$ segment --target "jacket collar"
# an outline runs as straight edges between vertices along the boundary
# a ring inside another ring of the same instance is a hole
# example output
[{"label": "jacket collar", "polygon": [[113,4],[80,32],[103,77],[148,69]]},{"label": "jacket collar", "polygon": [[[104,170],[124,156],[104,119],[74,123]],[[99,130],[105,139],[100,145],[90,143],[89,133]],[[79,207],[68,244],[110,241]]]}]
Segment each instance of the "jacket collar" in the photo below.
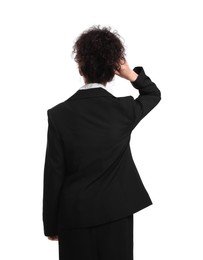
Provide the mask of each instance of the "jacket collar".
[{"label": "jacket collar", "polygon": [[87,84],[86,84],[81,87],[80,86],[80,90],[85,90],[91,88],[100,88],[98,87],[102,88],[107,89],[107,87],[100,83],[89,83]]},{"label": "jacket collar", "polygon": [[105,86],[101,86],[100,88],[98,83],[98,86],[95,85],[95,87],[90,87],[85,89],[82,87],[70,97],[69,98],[68,100],[81,99],[95,97],[99,97],[103,96],[116,98],[115,96],[111,94],[108,90],[105,89]]}]

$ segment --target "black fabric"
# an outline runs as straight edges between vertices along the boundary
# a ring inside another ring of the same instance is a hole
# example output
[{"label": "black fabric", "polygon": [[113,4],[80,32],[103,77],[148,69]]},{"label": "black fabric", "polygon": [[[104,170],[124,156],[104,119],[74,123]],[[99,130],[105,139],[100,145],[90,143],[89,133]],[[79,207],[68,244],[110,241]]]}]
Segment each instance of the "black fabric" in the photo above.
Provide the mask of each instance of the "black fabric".
[{"label": "black fabric", "polygon": [[[152,201],[141,179],[133,159],[130,148],[130,139],[131,133],[137,124],[158,104],[161,99],[161,93],[154,82],[146,75],[143,67],[135,67],[133,70],[139,74],[137,78],[134,82],[130,82],[134,88],[139,90],[139,95],[136,99],[132,96],[116,97],[106,90],[102,88],[95,88],[83,90],[79,90],[68,99],[47,110],[48,120],[47,145],[44,169],[43,212],[44,234],[47,236],[57,235],[60,227],[66,228],[85,227],[97,225],[105,223],[130,215],[151,205]],[[147,148],[147,142],[143,141]]]},{"label": "black fabric", "polygon": [[76,260],[110,260],[114,259],[119,260],[133,260],[133,250],[134,246],[133,237],[133,214],[124,218],[115,221],[92,227],[84,228],[59,229],[59,239],[58,243],[59,247],[59,260],[69,260],[67,259]]}]

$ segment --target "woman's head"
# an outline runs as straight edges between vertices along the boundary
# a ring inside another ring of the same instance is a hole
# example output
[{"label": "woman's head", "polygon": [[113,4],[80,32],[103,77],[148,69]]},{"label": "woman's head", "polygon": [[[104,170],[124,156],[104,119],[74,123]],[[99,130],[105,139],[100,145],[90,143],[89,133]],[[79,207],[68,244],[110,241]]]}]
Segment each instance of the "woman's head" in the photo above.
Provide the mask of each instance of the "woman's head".
[{"label": "woman's head", "polygon": [[73,53],[77,54],[75,55],[74,59],[78,64],[79,70],[81,75],[84,76],[86,83],[100,83],[104,85],[112,80],[115,74],[114,70],[119,70],[120,64],[121,59],[125,58],[125,49],[123,44],[120,39],[120,35],[115,31],[111,32],[111,27],[104,27],[102,28],[101,29],[99,25],[91,27],[87,30],[82,33],[77,39],[73,47]]}]

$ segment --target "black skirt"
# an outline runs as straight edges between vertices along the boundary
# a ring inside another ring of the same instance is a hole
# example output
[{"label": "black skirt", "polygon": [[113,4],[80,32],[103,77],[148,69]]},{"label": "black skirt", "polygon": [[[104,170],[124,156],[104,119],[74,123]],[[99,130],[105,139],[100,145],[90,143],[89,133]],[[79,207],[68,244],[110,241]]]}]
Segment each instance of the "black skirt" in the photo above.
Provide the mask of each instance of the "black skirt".
[{"label": "black skirt", "polygon": [[110,260],[114,259],[119,260],[133,260],[133,245],[134,247],[133,238],[133,215],[100,225],[84,228],[63,229],[61,228],[58,235],[59,255],[59,260]]}]

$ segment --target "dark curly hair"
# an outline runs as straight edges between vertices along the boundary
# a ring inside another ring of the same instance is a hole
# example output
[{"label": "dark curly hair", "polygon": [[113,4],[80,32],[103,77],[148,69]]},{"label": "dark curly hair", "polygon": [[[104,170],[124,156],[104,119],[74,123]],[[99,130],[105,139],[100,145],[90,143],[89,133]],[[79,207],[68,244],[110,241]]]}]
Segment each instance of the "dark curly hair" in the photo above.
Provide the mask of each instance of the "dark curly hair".
[{"label": "dark curly hair", "polygon": [[120,36],[116,30],[111,33],[111,27],[106,27],[100,28],[100,25],[95,25],[84,31],[77,39],[73,47],[72,54],[76,53],[74,59],[78,64],[80,73],[85,77],[86,83],[100,83],[104,85],[112,80],[115,74],[114,70],[120,70],[120,63],[122,59],[125,59],[125,48],[123,44],[120,39]]}]

